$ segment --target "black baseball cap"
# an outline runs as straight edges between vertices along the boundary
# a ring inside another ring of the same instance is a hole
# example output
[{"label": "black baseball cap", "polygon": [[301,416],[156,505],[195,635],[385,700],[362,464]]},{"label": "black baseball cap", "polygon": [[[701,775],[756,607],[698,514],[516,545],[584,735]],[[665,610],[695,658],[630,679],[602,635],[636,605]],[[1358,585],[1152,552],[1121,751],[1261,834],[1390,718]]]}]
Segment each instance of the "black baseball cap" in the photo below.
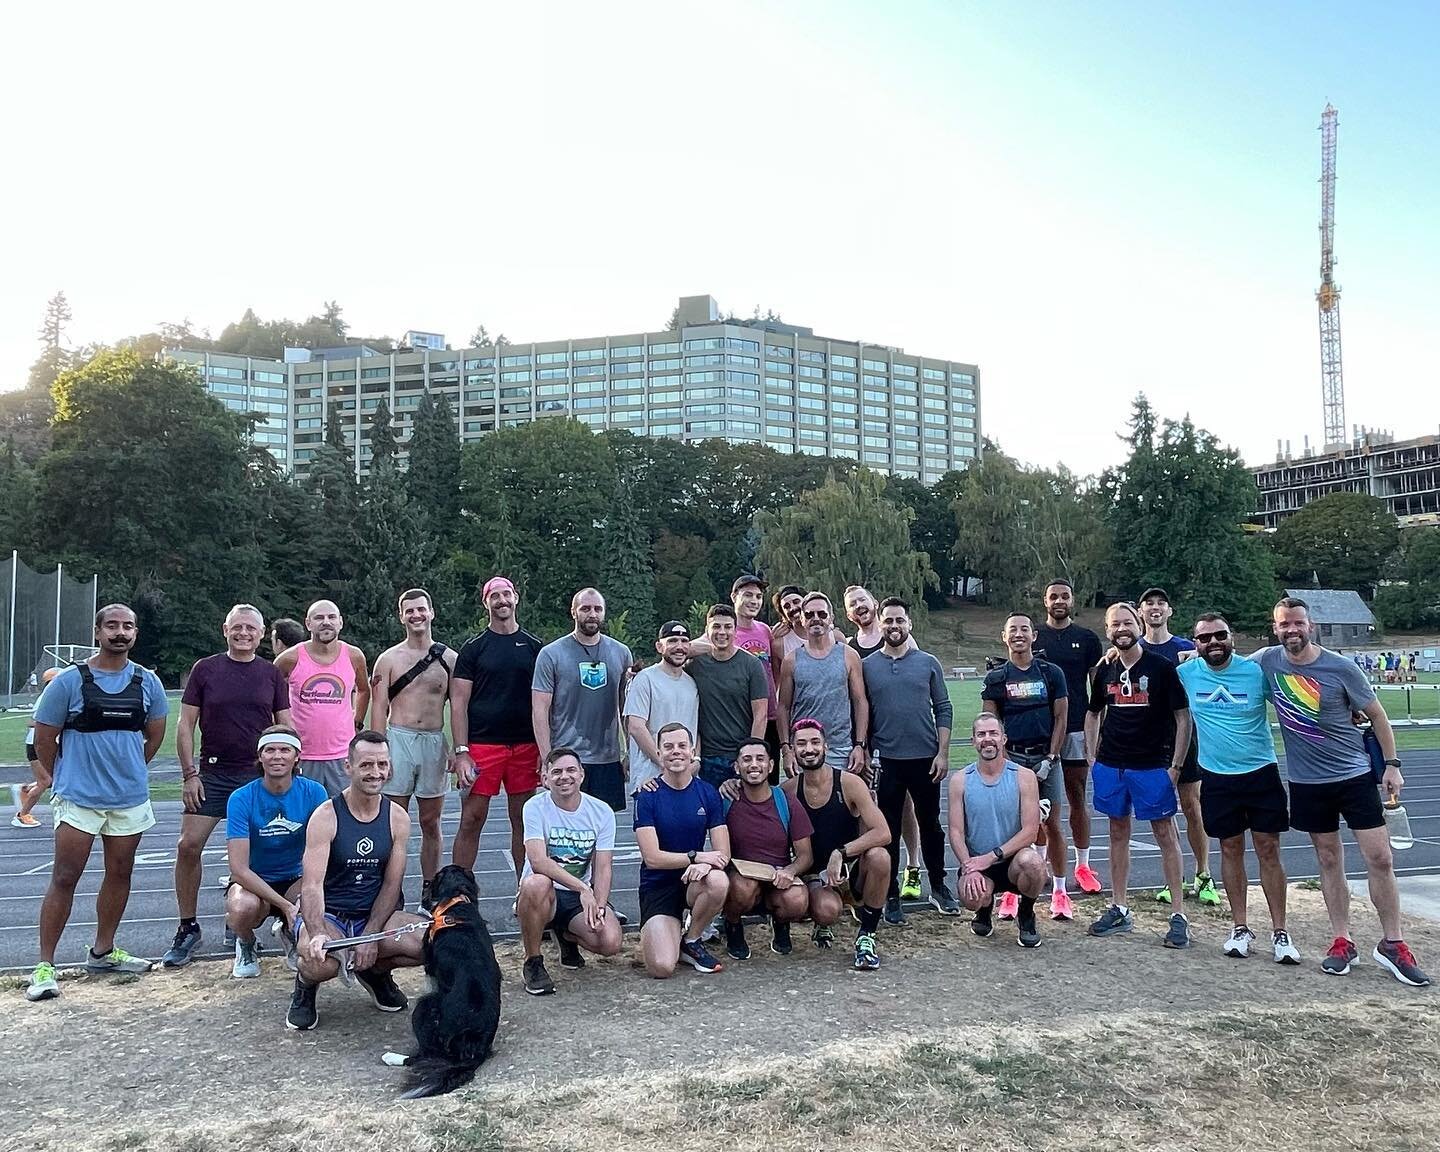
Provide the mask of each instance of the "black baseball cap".
[{"label": "black baseball cap", "polygon": [[657,639],[661,640],[671,637],[681,637],[689,640],[690,636],[688,627],[685,623],[678,620],[670,620],[661,625],[658,632]]},{"label": "black baseball cap", "polygon": [[745,573],[737,577],[732,584],[731,593],[732,597],[741,589],[748,586],[758,587],[763,592],[769,587],[763,579],[753,574]]},{"label": "black baseball cap", "polygon": [[1143,604],[1145,600],[1152,598],[1158,598],[1168,604],[1172,603],[1167,591],[1163,587],[1154,586],[1145,590],[1138,599],[1138,603]]}]

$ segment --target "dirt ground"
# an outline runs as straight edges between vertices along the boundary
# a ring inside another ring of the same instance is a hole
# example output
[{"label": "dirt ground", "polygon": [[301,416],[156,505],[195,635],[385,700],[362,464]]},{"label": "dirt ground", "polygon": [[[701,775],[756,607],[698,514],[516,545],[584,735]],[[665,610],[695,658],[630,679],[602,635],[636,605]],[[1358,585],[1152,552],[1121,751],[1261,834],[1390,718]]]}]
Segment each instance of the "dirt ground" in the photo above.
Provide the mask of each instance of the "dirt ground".
[{"label": "dirt ground", "polygon": [[[882,928],[882,971],[850,972],[847,949],[819,953],[800,929],[791,958],[771,955],[766,926],[750,928],[754,958],[714,976],[652,981],[639,970],[633,935],[621,956],[569,974],[550,961],[559,994],[538,1000],[522,994],[517,948],[501,945],[505,1004],[496,1053],[471,1087],[439,1101],[397,1102],[399,1072],[381,1064],[381,1052],[409,1047],[408,1015],[380,1015],[360,991],[322,988],[318,1029],[301,1034],[283,1028],[291,978],[272,953],[259,980],[234,983],[221,963],[130,979],[66,980],[60,1000],[29,1006],[11,985],[0,1084],[9,1148],[229,1152],[392,1147],[449,1152],[520,1149],[762,1147],[778,1149],[1083,1149],[1123,1141],[1131,1150],[1218,1147],[1435,1149],[1431,1104],[1440,1085],[1440,1012],[1435,989],[1405,989],[1367,959],[1379,932],[1373,913],[1357,900],[1353,921],[1362,959],[1348,978],[1325,977],[1317,967],[1329,937],[1318,892],[1291,888],[1291,925],[1305,964],[1282,969],[1262,953],[1240,962],[1220,955],[1229,915],[1192,915],[1193,948],[1184,953],[1162,949],[1163,915],[1138,906],[1135,934],[1105,941],[1083,936],[1099,900],[1081,901],[1078,924],[1042,924],[1043,948],[1020,950],[1008,924],[983,941],[961,920],[921,912],[903,929]],[[1440,967],[1440,926],[1414,923],[1406,931],[1421,960]],[[420,973],[400,973],[403,988],[419,991]]]}]

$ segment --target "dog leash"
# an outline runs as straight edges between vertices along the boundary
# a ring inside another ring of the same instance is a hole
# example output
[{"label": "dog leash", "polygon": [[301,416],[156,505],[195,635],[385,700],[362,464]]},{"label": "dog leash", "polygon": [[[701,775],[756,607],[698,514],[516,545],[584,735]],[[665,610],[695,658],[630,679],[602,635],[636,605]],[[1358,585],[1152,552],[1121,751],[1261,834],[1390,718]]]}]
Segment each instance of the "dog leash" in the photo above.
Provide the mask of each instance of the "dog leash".
[{"label": "dog leash", "polygon": [[322,946],[325,952],[351,949],[364,944],[396,939],[423,929],[432,937],[445,928],[456,926],[460,921],[448,914],[457,904],[470,902],[468,896],[458,895],[445,900],[434,909],[429,920],[419,920],[394,929],[343,939],[327,939]]}]

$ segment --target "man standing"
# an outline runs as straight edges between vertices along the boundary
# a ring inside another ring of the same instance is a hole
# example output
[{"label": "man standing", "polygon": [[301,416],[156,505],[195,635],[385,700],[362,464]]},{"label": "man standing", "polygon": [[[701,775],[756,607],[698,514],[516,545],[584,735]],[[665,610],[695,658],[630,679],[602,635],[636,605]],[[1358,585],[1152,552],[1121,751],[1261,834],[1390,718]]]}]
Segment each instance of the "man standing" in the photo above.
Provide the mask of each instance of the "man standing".
[{"label": "man standing", "polygon": [[735,647],[736,612],[729,604],[714,604],[707,612],[707,648],[693,655],[687,667],[698,692],[699,776],[715,789],[735,777],[735,760],[741,743],[751,737],[764,737],[769,694],[762,666],[754,656]]},{"label": "man standing", "polygon": [[571,614],[576,624],[572,632],[545,646],[537,657],[532,685],[532,719],[537,746],[543,759],[553,747],[569,747],[580,756],[584,769],[584,790],[609,804],[614,811],[624,811],[627,805],[625,781],[619,740],[620,714],[625,678],[634,659],[628,647],[602,633],[606,612],[605,598],[595,588],[584,588],[571,599]]},{"label": "man standing", "polygon": [[236,940],[232,977],[240,979],[257,977],[260,969],[254,931],[271,915],[279,916],[292,964],[306,830],[310,817],[328,799],[320,783],[294,775],[300,752],[299,736],[288,726],[276,725],[266,728],[258,738],[258,755],[261,777],[232,792],[227,803],[227,850],[230,878],[225,895],[226,924]]},{"label": "man standing", "polygon": [[1402,938],[1399,897],[1379,793],[1370,774],[1369,759],[1360,730],[1351,723],[1352,713],[1362,712],[1369,719],[1386,761],[1382,787],[1388,797],[1398,797],[1404,784],[1389,718],[1366,679],[1346,659],[1327,652],[1315,642],[1306,602],[1287,596],[1275,605],[1272,621],[1281,646],[1262,649],[1251,658],[1266,672],[1286,751],[1291,826],[1310,835],[1320,864],[1322,890],[1335,938],[1321,966],[1328,974],[1345,975],[1358,954],[1350,932],[1350,894],[1344,871],[1344,849],[1337,830],[1342,817],[1351,830],[1366,864],[1370,898],[1382,923],[1383,937],[1371,957],[1401,983],[1423,987],[1431,982]]},{"label": "man standing", "polygon": [[939,823],[940,783],[949,769],[949,742],[953,709],[938,660],[910,644],[911,623],[906,602],[892,596],[881,603],[880,617],[884,646],[861,664],[874,748],[879,757],[878,805],[892,833],[886,918],[892,924],[904,923],[898,882],[899,830],[905,797],[913,800],[930,887],[930,903],[944,915],[959,915],[960,905],[946,884],[944,836]]},{"label": "man standing", "polygon": [[[868,738],[870,719],[860,656],[843,641],[837,641],[833,625],[833,611],[827,596],[819,591],[805,595],[800,610],[806,633],[804,645],[785,656],[778,691],[777,721],[787,776],[794,776],[797,770],[790,740],[790,722],[801,717],[819,720],[826,733],[829,764],[863,775],[868,769]],[[898,828],[898,811],[891,828]]]},{"label": "man standing", "polygon": [[299,622],[289,618],[280,618],[271,623],[270,638],[273,656],[277,658],[287,649],[306,640],[306,632]]},{"label": "man standing", "polygon": [[[642,859],[639,887],[642,950],[647,971],[658,980],[670,977],[681,960],[703,974],[724,969],[699,940],[701,932],[723,908],[729,887],[730,848],[722,800],[715,789],[691,772],[693,748],[690,734],[679,724],[662,728],[657,740],[663,770],[655,789],[637,793],[633,828]],[[712,847],[705,851],[707,833]]]},{"label": "man standing", "polygon": [[[202,852],[216,827],[227,814],[229,795],[257,778],[256,743],[261,732],[273,724],[290,725],[289,693],[285,678],[276,667],[256,655],[266,630],[259,610],[247,603],[232,606],[222,625],[227,651],[198,660],[190,670],[182,697],[176,749],[181,769],[184,805],[174,873],[179,922],[172,944],[161,959],[167,969],[187,965],[203,937],[196,915],[202,872]],[[194,740],[197,723],[201,734],[201,755],[197,763]]]},{"label": "man standing", "polygon": [[386,733],[390,751],[392,773],[383,793],[408,810],[411,795],[416,797],[421,835],[422,907],[429,907],[429,884],[440,867],[443,845],[441,821],[450,765],[444,730],[444,715],[457,654],[433,636],[434,607],[430,594],[423,588],[410,588],[400,594],[397,611],[407,634],[404,641],[389,648],[377,660],[372,678],[371,728]]},{"label": "man standing", "polygon": [[1046,621],[1037,631],[1033,647],[1034,654],[1061,668],[1067,681],[1068,703],[1065,741],[1061,753],[1070,830],[1076,853],[1075,881],[1078,888],[1089,895],[1099,893],[1104,885],[1090,866],[1090,818],[1087,793],[1090,771],[1086,755],[1084,729],[1090,691],[1090,673],[1101,659],[1103,648],[1095,632],[1073,623],[1074,603],[1073,587],[1067,579],[1055,579],[1044,590]]},{"label": "man standing", "polygon": [[1233,929],[1222,949],[1227,956],[1245,958],[1255,937],[1247,922],[1248,880],[1245,859],[1245,833],[1248,828],[1259,864],[1261,883],[1272,921],[1272,946],[1276,963],[1298,964],[1300,957],[1286,930],[1286,876],[1280,855],[1280,834],[1288,829],[1287,797],[1279,773],[1268,719],[1266,678],[1261,666],[1235,653],[1231,632],[1224,618],[1211,612],[1198,617],[1193,636],[1200,657],[1180,664],[1177,671],[1188,698],[1193,725],[1203,741],[1200,793],[1208,827],[1220,841],[1223,881],[1232,912]]},{"label": "man standing", "polygon": [[383,733],[363,729],[352,738],[345,758],[350,785],[315,811],[308,824],[302,870],[298,943],[298,971],[285,1025],[292,1030],[311,1030],[319,1023],[315,997],[320,984],[341,975],[341,964],[348,965],[377,1008],[384,1012],[402,1012],[409,1002],[391,976],[392,969],[422,964],[422,937],[417,930],[392,939],[361,944],[348,951],[325,952],[326,940],[343,940],[422,923],[425,919],[402,910],[402,888],[411,823],[407,810],[387,800],[382,791],[390,775],[389,752]]},{"label": "man standing", "polygon": [[629,738],[629,774],[627,790],[632,794],[661,773],[660,756],[655,741],[656,735],[667,724],[680,723],[693,732],[698,725],[699,699],[695,682],[685,670],[690,654],[689,630],[683,622],[671,619],[660,627],[655,647],[661,661],[637,673],[625,693],[623,716]]},{"label": "man standing", "polygon": [[524,988],[529,995],[553,994],[555,985],[546,971],[540,945],[544,931],[550,930],[559,944],[561,966],[575,971],[585,966],[580,948],[602,956],[615,956],[621,948],[621,923],[609,905],[616,824],[614,813],[603,802],[582,793],[583,766],[574,752],[559,746],[548,754],[544,776],[546,789],[526,802],[522,816],[527,857],[517,903],[524,953]]},{"label": "man standing", "polygon": [[[1192,739],[1177,784],[1180,805],[1185,817],[1187,837],[1196,861],[1196,873],[1189,892],[1203,904],[1217,907],[1222,903],[1209,869],[1209,840],[1203,816],[1200,792],[1201,779],[1198,740],[1192,731]],[[1173,612],[1166,590],[1151,586],[1141,597],[1140,608],[1145,626],[1144,648],[1163,657],[1173,665],[1178,665],[1182,652],[1195,650],[1195,644],[1185,638],[1172,635],[1167,626]],[[1167,887],[1156,892],[1156,901],[1167,905],[1171,903],[1171,893]]]},{"label": "man standing", "polygon": [[540,785],[540,756],[535,737],[531,688],[542,641],[518,625],[518,594],[511,580],[497,575],[485,583],[481,596],[489,616],[487,629],[465,642],[459,653],[450,687],[450,725],[460,788],[467,789],[451,855],[454,863],[473,870],[491,800],[505,788],[511,833],[511,855],[518,886],[527,856],[523,841],[523,806]]},{"label": "man standing", "polygon": [[[1042,825],[1052,878],[1051,919],[1072,920],[1073,906],[1065,886],[1066,849],[1061,820],[1062,778],[1061,759],[1068,733],[1068,682],[1059,666],[1033,656],[1034,628],[1028,615],[1016,613],[1006,619],[1002,636],[1010,655],[1006,663],[986,674],[981,694],[984,711],[1001,719],[1011,761],[1035,773],[1039,798],[1045,801]],[[1005,891],[1000,903],[1000,919],[1012,919],[1018,908],[1018,893]]]},{"label": "man standing", "polygon": [[[105,874],[96,899],[96,934],[85,965],[89,972],[148,972],[150,961],[137,959],[115,945],[114,938],[128,899],[135,855],[142,833],[155,823],[148,793],[148,767],[164,737],[168,707],[162,684],[155,675],[128,660],[139,632],[134,612],[126,605],[112,604],[101,608],[94,619],[97,654],[78,666],[66,668],[44,689],[33,712],[40,788],[51,788],[56,840],[50,879],[40,911],[39,939],[40,957],[25,993],[33,1001],[59,996],[54,967],[55,952],[71,910],[75,889],[85,869],[97,834],[102,838]],[[64,752],[58,744],[64,730]]]},{"label": "man standing", "polygon": [[973,721],[972,737],[978,760],[951,776],[949,784],[949,840],[960,864],[960,888],[966,907],[975,912],[972,931],[983,938],[992,935],[994,895],[999,892],[1018,896],[1018,943],[1025,948],[1039,947],[1042,942],[1036,925],[1034,904],[1044,884],[1044,861],[1033,845],[1040,826],[1038,784],[1035,774],[1004,758],[1006,733],[998,717],[984,712]]},{"label": "man standing", "polygon": [[364,652],[339,640],[344,621],[336,604],[324,599],[311,604],[304,620],[311,638],[280,653],[274,665],[288,679],[292,722],[301,737],[303,749],[299,769],[302,775],[320,781],[332,798],[348,786],[347,749],[355,731],[364,729],[371,696]]},{"label": "man standing", "polygon": [[[1149,821],[1160,852],[1166,883],[1178,893],[1183,864],[1174,819],[1178,804],[1174,785],[1191,735],[1188,705],[1174,667],[1157,654],[1146,651],[1140,643],[1143,627],[1137,610],[1129,603],[1116,603],[1106,610],[1106,634],[1119,656],[1096,667],[1085,724],[1087,755],[1093,770],[1096,809],[1108,816],[1114,902],[1089,928],[1090,935],[1103,936],[1133,931],[1133,918],[1126,903],[1132,817]],[[1172,915],[1164,946],[1181,949],[1189,945],[1188,920],[1179,910]]]},{"label": "man standing", "polygon": [[778,773],[778,737],[775,727],[777,675],[784,656],[783,643],[774,637],[770,628],[757,619],[764,607],[765,582],[755,575],[746,573],[739,575],[732,584],[731,602],[736,614],[734,645],[760,661],[767,682],[767,726],[764,734]]}]

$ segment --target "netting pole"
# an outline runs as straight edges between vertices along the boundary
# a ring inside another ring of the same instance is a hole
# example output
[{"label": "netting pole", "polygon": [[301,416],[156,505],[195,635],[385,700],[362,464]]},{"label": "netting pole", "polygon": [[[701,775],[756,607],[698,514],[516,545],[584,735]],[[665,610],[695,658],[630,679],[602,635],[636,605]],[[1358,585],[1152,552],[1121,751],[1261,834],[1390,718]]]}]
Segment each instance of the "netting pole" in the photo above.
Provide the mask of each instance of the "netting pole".
[{"label": "netting pole", "polygon": [[92,600],[91,621],[98,611],[98,572],[92,575]]},{"label": "netting pole", "polygon": [[61,601],[63,585],[63,563],[57,563],[56,580],[56,604],[55,617],[54,644],[58,653],[60,643],[61,625]]},{"label": "netting pole", "polygon": [[6,689],[7,707],[14,690],[14,677],[15,629],[16,587],[18,575],[18,550],[12,550],[12,571],[8,623],[8,667]]}]

